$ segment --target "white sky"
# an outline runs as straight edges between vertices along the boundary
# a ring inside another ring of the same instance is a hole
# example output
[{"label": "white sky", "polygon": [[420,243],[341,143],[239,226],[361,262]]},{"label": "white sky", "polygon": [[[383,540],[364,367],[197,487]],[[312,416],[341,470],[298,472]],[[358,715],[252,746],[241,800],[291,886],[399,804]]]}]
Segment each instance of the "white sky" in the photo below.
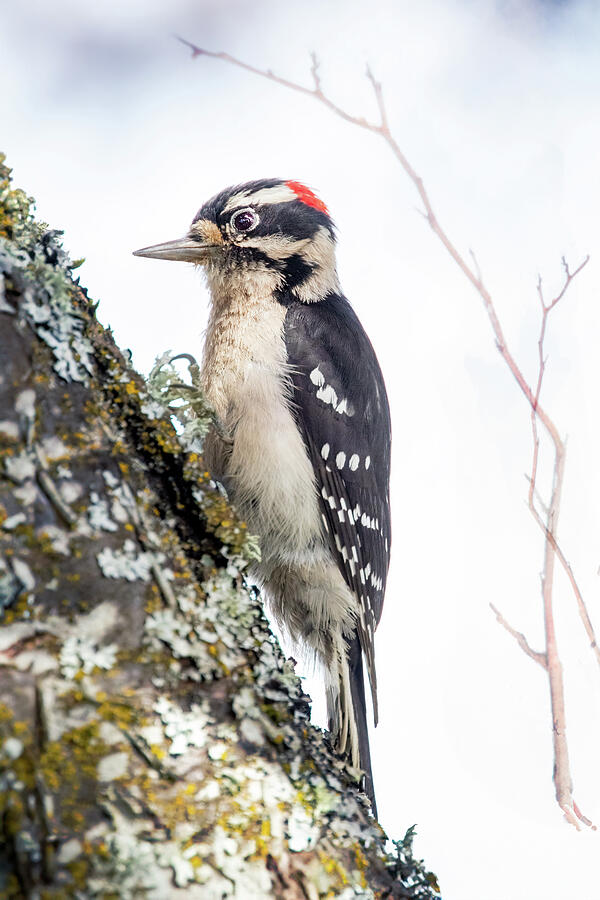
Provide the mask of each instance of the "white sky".
[{"label": "white sky", "polygon": [[[600,10],[594,2],[510,2],[306,0],[297,4],[263,0],[143,0],[87,4],[71,0],[29,1],[4,9],[0,36],[3,82],[0,147],[7,152],[17,183],[37,197],[40,216],[66,232],[65,242],[73,257],[86,256],[81,280],[100,303],[99,316],[144,371],[163,350],[199,353],[207,309],[206,291],[192,267],[132,258],[132,249],[180,236],[202,202],[222,187],[252,178],[278,176],[306,181],[325,199],[338,225],[341,282],[373,339],[387,379],[394,420],[394,546],[390,585],[378,640],[381,723],[372,737],[381,822],[393,838],[418,822],[417,852],[439,876],[445,900],[597,900],[600,832],[577,833],[564,823],[554,800],[547,678],[496,623],[487,603],[491,601],[542,650],[542,622],[539,583],[543,544],[525,506],[531,450],[528,409],[498,356],[480,301],[418,215],[414,189],[382,143],[344,123],[310,100],[210,59],[194,60],[169,36],[175,32],[212,49],[223,49],[293,78],[307,80],[310,50],[321,55],[323,81],[334,97],[356,113],[375,114],[363,72],[367,60],[383,83],[394,133],[427,185],[440,219],[461,250],[475,250],[513,350],[531,379],[535,374],[539,320],[535,284],[540,271],[550,297],[561,283],[561,255],[575,265],[589,252],[593,258],[551,319],[547,341],[548,369],[542,397],[569,443],[560,537],[599,631],[600,500],[598,398],[600,354],[598,171]],[[556,617],[566,681],[568,727],[576,801],[600,825],[600,677],[562,575],[557,576]]]}]

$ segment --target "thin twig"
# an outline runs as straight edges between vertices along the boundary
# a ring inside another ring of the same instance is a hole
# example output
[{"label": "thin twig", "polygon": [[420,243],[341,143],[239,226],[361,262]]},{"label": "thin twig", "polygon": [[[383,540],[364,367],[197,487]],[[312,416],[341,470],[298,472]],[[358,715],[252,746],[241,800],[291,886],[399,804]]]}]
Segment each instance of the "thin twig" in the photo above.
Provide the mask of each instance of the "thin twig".
[{"label": "thin twig", "polygon": [[546,655],[545,653],[533,650],[522,632],[519,632],[511,626],[491,601],[490,606],[501,626],[506,629],[508,633],[512,635],[526,654],[547,671],[548,667]]}]

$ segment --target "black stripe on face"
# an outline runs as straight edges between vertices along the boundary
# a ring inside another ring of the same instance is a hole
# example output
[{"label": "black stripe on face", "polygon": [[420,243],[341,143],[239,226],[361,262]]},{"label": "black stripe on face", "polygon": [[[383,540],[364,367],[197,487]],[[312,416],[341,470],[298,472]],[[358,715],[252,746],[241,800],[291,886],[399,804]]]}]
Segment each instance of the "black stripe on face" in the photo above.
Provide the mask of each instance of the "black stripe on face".
[{"label": "black stripe on face", "polygon": [[294,254],[286,259],[281,261],[281,270],[284,276],[284,284],[280,292],[282,295],[292,290],[300,285],[313,273],[315,266],[309,263],[298,254]]},{"label": "black stripe on face", "polygon": [[228,247],[227,254],[228,262],[234,266],[239,265],[262,266],[269,269],[278,270],[282,269],[281,261],[274,260],[258,248],[232,244]]},{"label": "black stripe on face", "polygon": [[[333,224],[328,216],[320,211],[308,206],[299,200],[275,204],[258,204],[253,207],[259,216],[260,220],[257,226],[251,232],[252,236],[283,235],[293,240],[300,240],[314,237],[321,227],[327,228],[330,234],[334,236]],[[218,224],[222,227],[236,211],[232,211],[223,217],[219,217]]]},{"label": "black stripe on face", "polygon": [[313,273],[315,266],[309,263],[296,253],[286,259],[274,259],[258,248],[240,245],[233,245],[229,250],[229,259],[235,265],[263,266],[269,269],[280,272],[283,276],[283,285],[277,292],[277,298],[280,302],[284,302],[285,296],[294,288],[300,285]]}]

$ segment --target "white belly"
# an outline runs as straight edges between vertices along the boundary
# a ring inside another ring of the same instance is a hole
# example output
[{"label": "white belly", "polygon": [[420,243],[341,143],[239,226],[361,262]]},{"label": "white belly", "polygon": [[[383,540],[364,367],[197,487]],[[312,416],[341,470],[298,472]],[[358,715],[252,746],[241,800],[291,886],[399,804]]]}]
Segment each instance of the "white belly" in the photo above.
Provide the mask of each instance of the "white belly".
[{"label": "white belly", "polygon": [[289,562],[299,562],[321,532],[321,523],[313,471],[302,437],[289,409],[280,379],[260,366],[251,365],[230,410],[233,421],[233,445],[227,468],[227,477],[233,500],[250,527],[261,535],[264,554],[269,557],[275,547],[279,559],[289,553]]}]

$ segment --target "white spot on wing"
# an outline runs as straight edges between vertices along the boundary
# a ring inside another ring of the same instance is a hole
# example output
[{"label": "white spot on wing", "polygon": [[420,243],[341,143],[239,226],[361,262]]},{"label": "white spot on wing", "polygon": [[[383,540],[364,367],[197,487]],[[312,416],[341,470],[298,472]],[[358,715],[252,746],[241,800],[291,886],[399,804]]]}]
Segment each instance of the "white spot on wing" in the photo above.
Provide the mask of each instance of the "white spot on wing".
[{"label": "white spot on wing", "polygon": [[317,391],[317,398],[328,404],[331,404],[336,410],[338,402],[337,394],[334,388],[330,385],[324,385],[323,387],[319,387]]},{"label": "white spot on wing", "polygon": [[358,454],[353,454],[350,458],[349,462],[349,466],[352,471],[356,471],[358,467],[360,460],[360,458]]},{"label": "white spot on wing", "polygon": [[317,388],[316,396],[323,402],[332,406],[335,411],[348,415],[350,417],[354,415],[354,409],[349,401],[345,398],[338,402],[338,395],[332,385],[326,384],[324,375],[318,366],[311,371],[309,376],[311,381]]},{"label": "white spot on wing", "polygon": [[355,411],[352,405],[347,398],[343,398],[340,402],[337,407],[337,412],[341,414],[345,414],[351,417],[353,416]]},{"label": "white spot on wing", "polygon": [[336,456],[336,464],[337,468],[341,470],[344,466],[346,461],[346,455],[342,450]]},{"label": "white spot on wing", "polygon": [[323,374],[318,366],[310,372],[310,379],[313,384],[318,387],[322,387],[325,383],[325,379]]},{"label": "white spot on wing", "polygon": [[368,470],[370,466],[371,460],[371,458],[369,454],[365,459],[365,469]]},{"label": "white spot on wing", "polygon": [[330,450],[330,446],[329,443],[326,443],[322,446],[321,451],[321,455],[324,460],[327,460],[329,455]]}]

